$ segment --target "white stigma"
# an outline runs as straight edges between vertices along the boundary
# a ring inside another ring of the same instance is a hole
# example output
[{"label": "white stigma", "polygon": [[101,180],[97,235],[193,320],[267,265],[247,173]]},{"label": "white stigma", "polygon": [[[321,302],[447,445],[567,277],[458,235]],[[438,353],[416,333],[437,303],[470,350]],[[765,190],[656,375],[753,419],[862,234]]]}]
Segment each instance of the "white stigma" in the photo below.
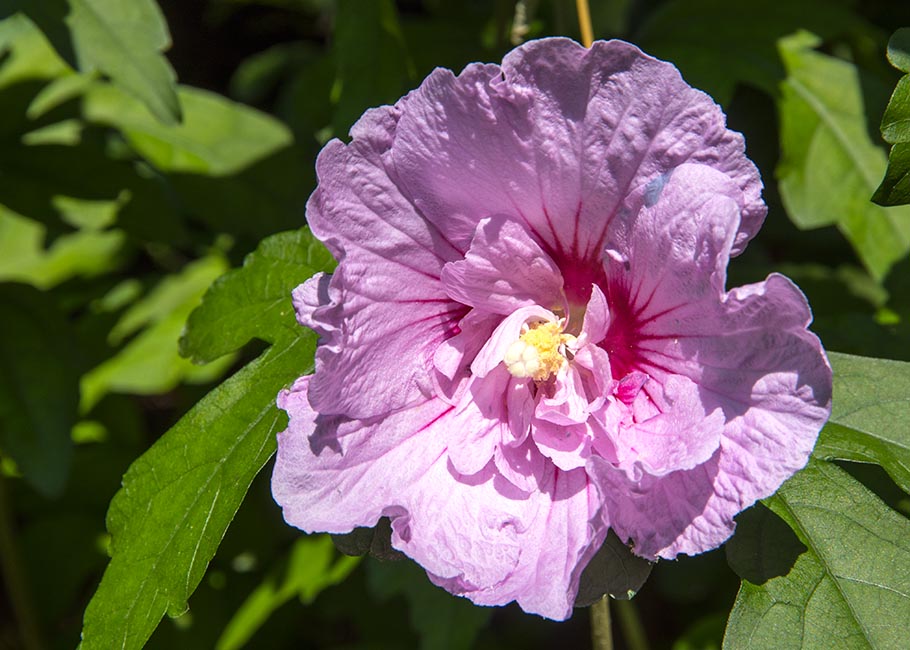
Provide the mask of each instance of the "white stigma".
[{"label": "white stigma", "polygon": [[504,362],[512,375],[518,378],[525,378],[534,376],[540,369],[540,356],[538,350],[532,345],[527,344],[524,340],[518,339],[511,344],[504,355]]}]

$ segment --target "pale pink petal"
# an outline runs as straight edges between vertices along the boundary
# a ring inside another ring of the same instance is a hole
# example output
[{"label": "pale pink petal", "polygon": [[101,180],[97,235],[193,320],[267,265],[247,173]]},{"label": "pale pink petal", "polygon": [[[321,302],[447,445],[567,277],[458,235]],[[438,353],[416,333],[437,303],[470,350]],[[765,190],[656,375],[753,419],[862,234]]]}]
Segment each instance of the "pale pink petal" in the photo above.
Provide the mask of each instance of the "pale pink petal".
[{"label": "pale pink petal", "polygon": [[393,545],[418,561],[436,583],[481,605],[501,605],[514,600],[526,611],[561,621],[571,615],[581,571],[602,542],[607,528],[597,522],[598,504],[584,471],[564,472],[551,466],[533,491],[525,493],[498,477],[493,469],[471,477],[460,476],[441,459],[411,491],[407,506],[408,516],[393,520]]},{"label": "pale pink petal", "polygon": [[437,348],[433,358],[433,366],[437,371],[434,375],[437,395],[453,404],[457,402],[466,381],[470,379],[470,366],[477,354],[486,342],[501,319],[497,316],[472,309],[457,325],[458,333],[442,341]]},{"label": "pale pink petal", "polygon": [[278,396],[278,406],[289,413],[289,427],[278,436],[278,451],[272,478],[272,494],[282,508],[287,522],[308,532],[346,533],[357,527],[373,527],[381,516],[399,512],[404,491],[428,471],[433,462],[445,454],[444,428],[441,421],[453,408],[435,399],[375,422],[348,420],[342,417],[320,415],[313,410],[307,398],[307,390],[311,377],[304,377]]},{"label": "pale pink petal", "polygon": [[587,423],[564,425],[559,425],[539,419],[532,422],[531,435],[541,454],[548,458],[559,468],[567,471],[585,467],[587,460],[590,455],[593,438]]},{"label": "pale pink petal", "polygon": [[649,559],[661,558],[674,559],[679,552],[692,555],[717,547],[732,534],[734,527],[735,501],[731,501],[726,507],[721,506],[722,498],[716,492],[715,484],[721,484],[718,467],[719,450],[715,457],[691,470],[679,471],[663,477],[656,477],[646,474],[636,481],[601,458],[592,455],[588,469],[604,503],[604,511],[609,513],[610,525],[622,540],[631,542],[634,553]]},{"label": "pale pink petal", "polygon": [[654,386],[651,396],[662,412],[646,420],[627,427],[623,426],[612,435],[620,466],[629,467],[637,463],[651,476],[662,476],[674,471],[691,469],[707,461],[719,447],[725,422],[721,408],[708,413],[699,397],[697,386],[688,378],[673,375],[668,377],[662,386]]},{"label": "pale pink petal", "polygon": [[610,322],[610,315],[607,300],[599,286],[593,284],[590,298],[586,306],[581,333],[578,338],[579,345],[584,345],[589,342],[596,343],[602,341],[608,330]]},{"label": "pale pink petal", "polygon": [[460,401],[447,421],[446,437],[449,460],[458,472],[466,475],[475,474],[485,467],[493,457],[494,448],[501,444],[503,440],[511,438],[507,403],[508,385],[513,378],[504,366],[500,365],[484,377],[474,377],[469,381]]},{"label": "pale pink petal", "polygon": [[448,263],[443,267],[441,278],[449,297],[464,304],[493,313],[506,315],[521,307],[538,305],[553,309],[564,307],[565,299],[562,293],[562,278],[559,270],[549,257],[519,223],[501,216],[482,220],[478,225],[471,246],[463,260]]},{"label": "pale pink petal", "polygon": [[588,50],[565,38],[531,42],[509,53],[501,66],[471,64],[457,77],[445,70],[436,70],[408,99],[407,108],[399,123],[392,157],[400,179],[422,212],[460,246],[466,249],[476,222],[493,213],[520,218],[554,258],[597,259],[607,224],[623,212],[626,199],[634,189],[690,160],[724,171],[741,189],[742,228],[736,239],[736,252],[757,232],[765,213],[757,171],[743,154],[743,137],[726,129],[723,113],[710,98],[686,85],[672,65],[652,59],[627,43],[598,41]]}]

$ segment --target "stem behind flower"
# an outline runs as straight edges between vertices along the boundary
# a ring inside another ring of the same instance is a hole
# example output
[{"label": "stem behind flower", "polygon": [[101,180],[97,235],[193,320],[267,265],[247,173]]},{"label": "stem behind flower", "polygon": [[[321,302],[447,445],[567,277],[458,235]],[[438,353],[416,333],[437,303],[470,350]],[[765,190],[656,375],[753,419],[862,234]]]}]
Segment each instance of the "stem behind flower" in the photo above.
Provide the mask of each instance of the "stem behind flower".
[{"label": "stem behind flower", "polygon": [[576,0],[576,3],[582,43],[586,48],[590,48],[593,42],[593,32],[589,7],[588,0]]}]

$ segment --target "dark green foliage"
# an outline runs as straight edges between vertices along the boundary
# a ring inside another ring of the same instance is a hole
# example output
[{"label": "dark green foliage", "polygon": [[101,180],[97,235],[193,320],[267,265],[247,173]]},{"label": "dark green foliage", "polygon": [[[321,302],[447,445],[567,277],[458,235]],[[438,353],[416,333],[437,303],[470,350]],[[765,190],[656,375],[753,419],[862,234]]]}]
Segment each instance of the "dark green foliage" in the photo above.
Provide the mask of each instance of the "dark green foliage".
[{"label": "dark green foliage", "polygon": [[[285,525],[269,493],[267,464],[286,418],[275,406],[276,392],[312,368],[316,336],[297,325],[290,299],[292,288],[335,263],[305,227],[305,202],[315,186],[314,157],[329,137],[343,138],[366,108],[395,102],[438,65],[458,71],[471,61],[496,61],[521,38],[578,34],[573,3],[470,0],[0,0],[0,467],[11,505],[0,517],[16,540],[28,594],[8,590],[8,599],[31,609],[49,648],[74,648],[82,632],[84,648],[432,648],[587,647],[586,611],[558,624],[526,616],[516,607],[481,609],[434,587],[419,568],[391,548],[388,527],[337,537],[305,536]],[[653,565],[634,556],[613,534],[583,574],[579,605],[606,593],[634,599],[612,608],[618,634],[632,647],[637,615],[653,648],[828,648],[903,648],[910,628],[910,524],[910,364],[910,333],[910,207],[910,188],[910,9],[899,3],[679,0],[633,2],[591,2],[596,36],[625,38],[680,67],[684,77],[726,107],[731,127],[742,131],[763,176],[770,212],[765,228],[732,267],[730,287],[781,271],[797,280],[813,304],[817,331],[830,351],[835,375],[834,408],[809,464],[775,495],[740,515],[736,534],[723,551]],[[17,617],[0,617],[0,644],[18,645]]]}]

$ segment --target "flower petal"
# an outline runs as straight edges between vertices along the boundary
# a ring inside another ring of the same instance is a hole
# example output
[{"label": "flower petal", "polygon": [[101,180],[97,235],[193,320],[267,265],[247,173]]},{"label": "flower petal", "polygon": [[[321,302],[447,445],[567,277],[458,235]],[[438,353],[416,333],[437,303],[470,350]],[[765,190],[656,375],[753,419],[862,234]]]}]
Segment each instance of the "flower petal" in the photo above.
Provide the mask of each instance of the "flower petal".
[{"label": "flower petal", "polygon": [[581,571],[602,543],[607,528],[598,522],[598,507],[584,470],[565,472],[552,467],[530,494],[519,490],[499,477],[491,466],[487,471],[472,477],[461,476],[443,461],[438,461],[413,490],[407,506],[408,516],[393,520],[393,545],[419,562],[437,584],[480,605],[503,605],[515,599],[525,611],[561,621],[571,615]]},{"label": "flower petal", "polygon": [[564,307],[565,299],[562,293],[562,277],[556,265],[519,223],[502,217],[483,219],[478,225],[471,246],[463,259],[443,266],[441,278],[449,296],[454,300],[488,312],[505,315],[512,313],[516,308],[538,305],[554,309]]},{"label": "flower petal", "polygon": [[548,310],[538,306],[530,306],[518,308],[501,322],[494,331],[487,342],[476,356],[471,366],[472,373],[477,376],[484,377],[494,368],[502,364],[506,350],[522,334],[522,327],[525,323],[536,320],[547,321],[557,321],[556,316]]},{"label": "flower petal", "polygon": [[320,345],[317,355],[317,371],[309,392],[313,405],[320,413],[341,414],[354,418],[374,417],[415,402],[432,389],[426,367],[440,341],[450,335],[452,326],[465,314],[464,308],[449,300],[438,277],[445,262],[461,257],[432,224],[425,220],[394,182],[386,160],[400,114],[399,108],[386,107],[368,112],[352,129],[353,140],[348,146],[335,139],[322,150],[317,161],[319,185],[307,204],[307,220],[314,233],[326,244],[341,264],[317,303],[297,300],[298,318],[325,336],[332,332],[332,345]]},{"label": "flower petal", "polygon": [[733,251],[739,252],[760,227],[765,211],[757,169],[744,157],[743,137],[726,129],[723,113],[710,98],[686,85],[672,65],[652,59],[627,43],[598,41],[589,50],[565,38],[526,43],[507,55],[502,66],[470,64],[457,78],[447,70],[435,70],[409,98],[391,154],[400,178],[422,213],[461,248],[466,249],[477,221],[493,213],[519,218],[552,256],[594,261],[599,257],[607,225],[622,211],[630,191],[688,161],[702,162],[722,171],[741,189],[742,224]]},{"label": "flower petal", "polygon": [[357,527],[371,527],[383,516],[400,512],[403,492],[426,472],[437,458],[444,457],[445,445],[441,421],[453,408],[438,400],[429,400],[418,406],[372,422],[320,415],[310,405],[306,394],[311,377],[302,377],[289,389],[279,393],[278,406],[289,413],[289,427],[278,435],[278,450],[272,478],[272,494],[282,508],[287,522],[308,532],[346,533]]}]

